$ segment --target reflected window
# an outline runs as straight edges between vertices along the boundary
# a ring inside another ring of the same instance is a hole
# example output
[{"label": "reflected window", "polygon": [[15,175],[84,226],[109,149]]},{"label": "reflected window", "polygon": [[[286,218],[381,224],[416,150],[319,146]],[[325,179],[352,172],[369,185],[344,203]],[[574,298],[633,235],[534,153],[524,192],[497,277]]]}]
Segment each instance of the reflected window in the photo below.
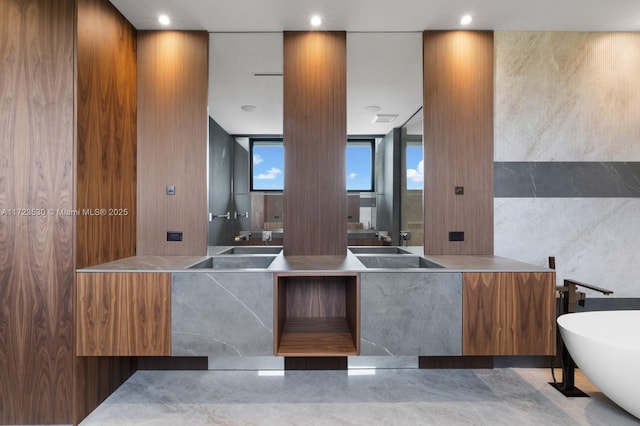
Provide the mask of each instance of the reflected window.
[{"label": "reflected window", "polygon": [[[251,187],[251,191],[284,191],[284,148],[282,139],[274,138],[268,139],[250,138]],[[346,187],[348,191],[359,192],[374,192],[374,139],[351,139],[347,141],[346,156]]]},{"label": "reflected window", "polygon": [[423,190],[423,185],[424,172],[423,167],[423,148],[421,142],[407,142],[406,149],[406,174],[407,190]]},{"label": "reflected window", "polygon": [[284,149],[282,139],[250,139],[251,188],[251,191],[283,191],[284,187]]},{"label": "reflected window", "polygon": [[374,139],[367,139],[359,140],[351,139],[347,141],[346,158],[346,185],[347,191],[368,192],[374,191]]}]

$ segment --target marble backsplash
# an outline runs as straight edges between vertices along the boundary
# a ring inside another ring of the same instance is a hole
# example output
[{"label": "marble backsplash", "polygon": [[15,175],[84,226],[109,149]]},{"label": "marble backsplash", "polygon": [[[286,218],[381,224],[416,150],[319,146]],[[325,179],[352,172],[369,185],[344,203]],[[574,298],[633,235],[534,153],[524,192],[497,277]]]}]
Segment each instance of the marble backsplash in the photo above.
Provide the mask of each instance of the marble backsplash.
[{"label": "marble backsplash", "polygon": [[[640,181],[637,164],[640,158],[640,33],[556,32],[527,32],[497,31],[495,35],[495,112],[494,126],[496,173],[494,210],[495,254],[543,266],[549,256],[555,256],[558,279],[571,278],[614,290],[614,298],[640,298],[640,268],[637,257],[640,252],[640,199],[637,191]],[[589,291],[588,297],[603,297]]]},{"label": "marble backsplash", "polygon": [[[611,289],[616,293],[611,297],[640,298],[640,263],[637,258],[640,253],[640,198],[496,198],[494,204],[495,254],[546,267],[549,256],[555,256],[558,281],[568,278]],[[588,297],[603,297],[598,293],[588,292]]]}]

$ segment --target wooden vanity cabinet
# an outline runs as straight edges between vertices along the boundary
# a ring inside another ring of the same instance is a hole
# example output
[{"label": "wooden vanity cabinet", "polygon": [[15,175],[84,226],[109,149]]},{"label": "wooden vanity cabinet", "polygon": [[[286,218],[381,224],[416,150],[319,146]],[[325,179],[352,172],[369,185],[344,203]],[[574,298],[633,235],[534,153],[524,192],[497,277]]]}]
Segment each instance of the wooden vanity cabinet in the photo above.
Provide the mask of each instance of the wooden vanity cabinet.
[{"label": "wooden vanity cabinet", "polygon": [[555,273],[551,272],[475,272],[463,274],[463,355],[554,355],[556,350],[556,342]]},{"label": "wooden vanity cabinet", "polygon": [[139,273],[119,272],[97,273],[77,273],[76,334],[76,356],[171,356],[171,273]]}]

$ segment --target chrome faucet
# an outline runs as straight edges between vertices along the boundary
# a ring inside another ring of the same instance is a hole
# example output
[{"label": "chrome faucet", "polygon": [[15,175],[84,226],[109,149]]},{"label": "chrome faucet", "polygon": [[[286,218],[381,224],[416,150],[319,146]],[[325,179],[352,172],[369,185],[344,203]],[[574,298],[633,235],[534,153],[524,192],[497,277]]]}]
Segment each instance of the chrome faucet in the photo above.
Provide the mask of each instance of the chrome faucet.
[{"label": "chrome faucet", "polygon": [[239,235],[235,237],[234,238],[235,241],[249,241],[249,240],[251,236],[251,232],[249,231],[241,231]]}]

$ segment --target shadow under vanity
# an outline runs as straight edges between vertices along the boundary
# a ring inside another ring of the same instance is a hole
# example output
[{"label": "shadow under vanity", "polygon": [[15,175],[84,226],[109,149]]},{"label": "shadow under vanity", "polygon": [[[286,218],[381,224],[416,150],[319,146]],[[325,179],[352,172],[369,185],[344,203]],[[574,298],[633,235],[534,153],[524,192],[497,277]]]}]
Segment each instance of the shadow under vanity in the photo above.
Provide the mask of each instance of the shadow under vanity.
[{"label": "shadow under vanity", "polygon": [[511,355],[552,355],[555,351],[555,275],[552,270],[493,256],[421,256],[410,249],[392,246],[350,247],[346,256],[283,256],[280,246],[209,248],[212,255],[205,257],[187,257],[137,256],[77,271],[78,293],[77,351],[80,356],[208,356],[210,368],[282,368],[282,357],[376,357],[382,366],[399,357],[427,358]]}]

